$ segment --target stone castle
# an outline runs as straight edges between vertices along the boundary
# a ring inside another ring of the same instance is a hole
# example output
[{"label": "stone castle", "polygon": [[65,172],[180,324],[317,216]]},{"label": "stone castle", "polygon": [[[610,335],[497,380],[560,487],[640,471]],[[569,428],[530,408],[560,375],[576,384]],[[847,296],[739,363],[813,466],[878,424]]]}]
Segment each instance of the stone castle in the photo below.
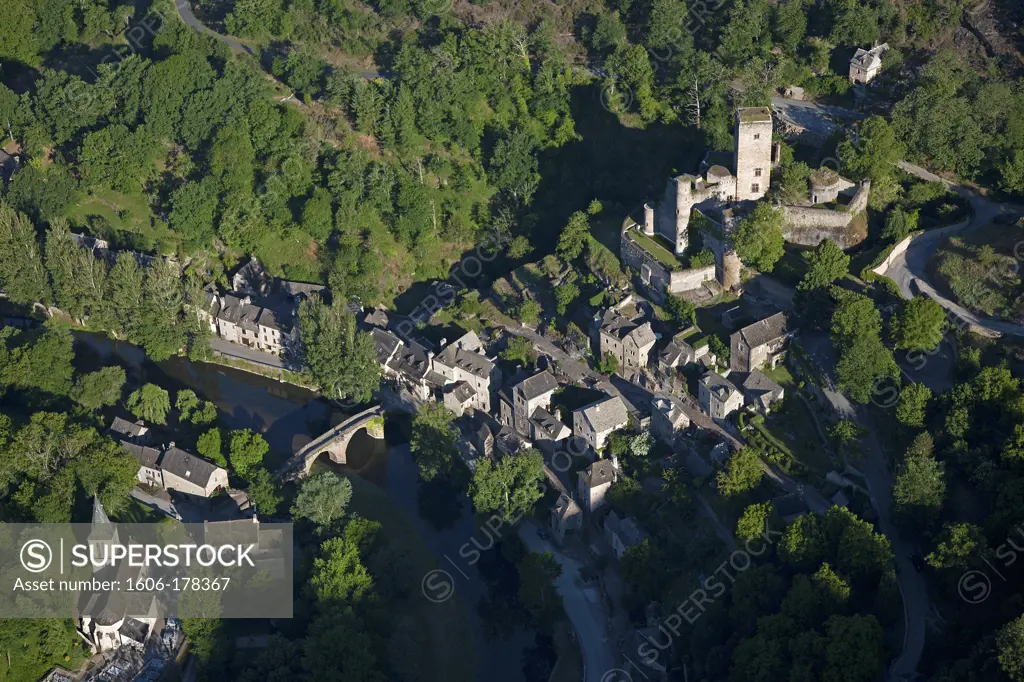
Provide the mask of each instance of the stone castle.
[{"label": "stone castle", "polygon": [[[769,107],[739,108],[736,113],[735,145],[732,153],[708,152],[698,174],[683,174],[669,180],[659,205],[644,204],[642,226],[629,217],[624,223],[621,246],[624,264],[637,271],[645,284],[655,291],[678,293],[696,288],[715,278],[724,288],[733,288],[739,284],[741,265],[728,236],[756,201],[764,199],[771,185],[771,170],[778,164],[781,146],[773,143],[773,117]],[[793,205],[775,204],[784,214],[784,237],[791,242],[812,247],[829,237],[845,248],[855,245],[866,236],[850,229],[855,217],[866,208],[870,183],[866,181],[856,185],[828,168],[822,168],[811,175],[807,200]],[[715,253],[715,265],[688,269],[685,260],[690,245],[690,235],[698,232],[701,246]],[[839,202],[841,195],[848,198],[852,191],[852,197],[847,205],[822,206]]]}]

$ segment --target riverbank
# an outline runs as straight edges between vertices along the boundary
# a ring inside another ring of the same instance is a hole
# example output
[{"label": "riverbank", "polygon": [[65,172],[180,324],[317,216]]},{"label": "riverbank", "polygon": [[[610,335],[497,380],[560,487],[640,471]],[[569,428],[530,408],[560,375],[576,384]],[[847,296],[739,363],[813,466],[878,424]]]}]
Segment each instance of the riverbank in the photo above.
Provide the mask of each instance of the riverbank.
[{"label": "riverbank", "polygon": [[[425,572],[407,578],[411,618],[416,627],[429,632],[429,646],[435,647],[438,670],[451,671],[436,679],[472,679],[481,682],[523,682],[522,656],[533,645],[536,633],[525,628],[487,639],[477,604],[489,597],[491,588],[477,566],[460,559],[460,549],[483,533],[465,496],[451,526],[438,530],[421,512],[419,472],[406,441],[402,425],[390,418],[385,426],[386,442],[356,433],[348,447],[347,465],[336,465],[320,460],[317,464],[349,477],[362,492],[354,497],[352,510],[388,525],[388,532],[414,545],[416,571]],[[290,455],[359,408],[348,410],[310,390],[255,373],[220,364],[192,361],[179,355],[160,362],[151,361],[137,345],[115,341],[102,334],[76,331],[76,366],[79,371],[91,371],[107,364],[123,366],[132,384],[154,383],[170,391],[189,389],[217,406],[221,426],[230,429],[248,428],[262,435],[274,452]],[[445,569],[457,581],[451,607],[458,605],[458,617],[429,611],[440,606],[424,597],[420,583],[428,571]],[[475,672],[467,678],[463,678],[464,667]]]}]

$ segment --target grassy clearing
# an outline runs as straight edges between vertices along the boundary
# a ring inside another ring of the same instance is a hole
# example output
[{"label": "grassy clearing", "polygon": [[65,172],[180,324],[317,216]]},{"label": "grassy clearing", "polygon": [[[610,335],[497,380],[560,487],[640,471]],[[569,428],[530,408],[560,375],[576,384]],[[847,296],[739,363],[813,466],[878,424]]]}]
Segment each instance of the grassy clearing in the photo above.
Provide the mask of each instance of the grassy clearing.
[{"label": "grassy clearing", "polygon": [[165,515],[149,507],[133,498],[130,498],[126,508],[113,516],[116,521],[122,523],[160,523],[169,522],[174,523],[174,521]]},{"label": "grassy clearing", "polygon": [[651,237],[637,230],[630,230],[627,237],[632,240],[646,250],[668,268],[675,270],[688,268],[688,264],[676,256],[668,243],[663,238],[658,235]]},{"label": "grassy clearing", "polygon": [[813,417],[808,411],[806,405],[795,396],[789,396],[783,403],[781,408],[771,414],[762,424],[758,424],[753,420],[755,428],[763,431],[773,443],[805,468],[823,474],[832,469],[832,463],[814,425]]},{"label": "grassy clearing", "polygon": [[[443,680],[451,682],[470,682],[475,676],[477,662],[473,636],[458,600],[450,600],[443,603],[432,603],[423,598],[416,588],[406,602],[394,604],[401,610],[399,616],[409,617],[422,627],[426,634],[431,670],[424,672],[424,679]],[[352,484],[354,494],[348,511],[381,523],[382,540],[390,545],[398,545],[407,549],[413,575],[424,575],[439,567],[435,559],[405,515],[387,497],[381,489],[357,476],[346,476]]]},{"label": "grassy clearing", "polygon": [[89,229],[96,236],[110,241],[115,245],[124,245],[138,250],[170,253],[176,250],[179,242],[178,237],[164,222],[156,218],[145,195],[140,192],[125,194],[108,189],[92,192],[70,211],[69,218],[73,225]]},{"label": "grassy clearing", "polygon": [[775,367],[776,368],[764,370],[764,374],[787,389],[795,387],[796,381],[790,372],[784,365],[780,364]]},{"label": "grassy clearing", "polygon": [[263,236],[257,246],[254,254],[272,276],[280,276],[286,279],[308,282],[322,282],[322,267],[318,258],[319,246],[316,241],[295,228],[285,237],[269,232]]}]

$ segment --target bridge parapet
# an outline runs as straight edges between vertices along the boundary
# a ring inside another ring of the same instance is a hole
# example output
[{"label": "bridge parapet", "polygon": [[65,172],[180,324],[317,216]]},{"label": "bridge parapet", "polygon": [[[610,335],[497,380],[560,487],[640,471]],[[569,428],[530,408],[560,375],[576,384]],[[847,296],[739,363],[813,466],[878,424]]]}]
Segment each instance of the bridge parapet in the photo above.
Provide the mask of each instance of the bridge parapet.
[{"label": "bridge parapet", "polygon": [[303,478],[308,475],[311,468],[317,457],[326,452],[335,463],[346,463],[346,451],[351,438],[360,430],[364,428],[371,437],[381,440],[384,436],[384,428],[383,405],[378,405],[348,418],[323,434],[316,438],[296,452],[277,472],[277,477],[287,482]]}]

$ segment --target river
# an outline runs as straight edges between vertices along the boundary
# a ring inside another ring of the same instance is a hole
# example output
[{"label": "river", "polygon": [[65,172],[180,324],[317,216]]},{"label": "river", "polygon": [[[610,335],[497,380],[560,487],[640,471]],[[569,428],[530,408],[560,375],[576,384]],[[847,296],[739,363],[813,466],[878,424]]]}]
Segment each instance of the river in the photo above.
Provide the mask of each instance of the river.
[{"label": "river", "polygon": [[[157,363],[148,359],[141,348],[94,333],[76,332],[76,369],[90,371],[104,365],[117,364],[125,369],[130,387],[153,382],[172,393],[188,387],[201,398],[216,403],[222,426],[234,429],[247,428],[262,434],[273,450],[290,454],[359,408],[344,409],[309,390],[244,371],[216,364],[194,362],[179,356]],[[486,638],[477,605],[490,591],[476,564],[463,557],[479,551],[485,554],[495,534],[479,526],[467,499],[453,516],[451,526],[440,531],[420,513],[418,471],[407,443],[386,423],[386,441],[372,439],[363,432],[356,434],[349,445],[347,466],[318,461],[317,465],[357,475],[381,488],[393,504],[402,510],[435,558],[439,567],[449,573],[471,629],[476,635],[479,666],[477,682],[523,682],[523,652],[534,643],[535,632],[518,628],[506,637]],[[514,531],[498,528],[498,534]]]}]

